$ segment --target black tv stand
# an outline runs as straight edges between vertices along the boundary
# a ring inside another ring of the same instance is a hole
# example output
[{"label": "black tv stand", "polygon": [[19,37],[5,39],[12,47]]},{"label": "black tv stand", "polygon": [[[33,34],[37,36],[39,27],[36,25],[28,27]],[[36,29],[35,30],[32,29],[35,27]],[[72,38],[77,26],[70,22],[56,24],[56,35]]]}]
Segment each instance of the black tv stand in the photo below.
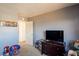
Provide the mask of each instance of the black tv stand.
[{"label": "black tv stand", "polygon": [[46,40],[42,42],[42,49],[41,53],[44,54],[48,55],[49,56],[63,56],[65,52],[64,44],[57,41],[47,40]]}]

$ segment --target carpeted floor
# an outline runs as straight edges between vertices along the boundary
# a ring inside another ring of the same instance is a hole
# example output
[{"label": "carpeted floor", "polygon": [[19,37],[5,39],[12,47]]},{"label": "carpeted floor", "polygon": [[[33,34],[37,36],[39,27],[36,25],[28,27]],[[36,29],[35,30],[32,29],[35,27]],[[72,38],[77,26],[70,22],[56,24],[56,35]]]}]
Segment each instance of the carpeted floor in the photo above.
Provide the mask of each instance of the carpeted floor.
[{"label": "carpeted floor", "polygon": [[25,43],[27,42],[22,42],[20,43],[21,47],[20,52],[18,55],[19,56],[42,56],[39,50],[38,50],[34,47],[28,44]]}]

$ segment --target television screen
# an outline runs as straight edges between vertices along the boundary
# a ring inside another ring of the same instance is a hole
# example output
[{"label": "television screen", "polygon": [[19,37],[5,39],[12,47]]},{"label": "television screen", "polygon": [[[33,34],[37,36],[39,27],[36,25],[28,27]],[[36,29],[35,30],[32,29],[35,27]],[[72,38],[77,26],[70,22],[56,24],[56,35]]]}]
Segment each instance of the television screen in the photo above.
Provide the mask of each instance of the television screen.
[{"label": "television screen", "polygon": [[63,30],[47,30],[46,33],[46,40],[52,40],[56,41],[63,42],[64,39]]}]

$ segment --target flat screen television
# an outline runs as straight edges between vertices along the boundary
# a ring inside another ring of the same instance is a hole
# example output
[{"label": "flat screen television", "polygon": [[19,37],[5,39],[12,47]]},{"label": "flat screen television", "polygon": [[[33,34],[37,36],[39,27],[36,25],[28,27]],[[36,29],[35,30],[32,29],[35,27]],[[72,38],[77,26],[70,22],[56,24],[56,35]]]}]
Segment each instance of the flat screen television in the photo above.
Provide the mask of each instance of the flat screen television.
[{"label": "flat screen television", "polygon": [[46,30],[46,40],[52,40],[62,42],[64,41],[64,31],[62,30]]}]

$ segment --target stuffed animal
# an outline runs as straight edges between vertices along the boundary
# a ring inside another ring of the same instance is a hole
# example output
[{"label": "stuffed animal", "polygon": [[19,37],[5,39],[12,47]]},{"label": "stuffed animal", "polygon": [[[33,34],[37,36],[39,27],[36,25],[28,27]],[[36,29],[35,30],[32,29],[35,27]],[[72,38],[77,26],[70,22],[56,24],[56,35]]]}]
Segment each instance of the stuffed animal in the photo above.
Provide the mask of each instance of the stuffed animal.
[{"label": "stuffed animal", "polygon": [[3,56],[14,56],[18,54],[19,53],[20,45],[13,45],[10,47],[8,46],[4,47]]},{"label": "stuffed animal", "polygon": [[78,51],[79,49],[79,40],[76,40],[74,43],[74,49],[75,47]]},{"label": "stuffed animal", "polygon": [[4,47],[3,55],[5,56],[9,56],[9,52],[10,52],[9,46],[5,46],[7,47]]},{"label": "stuffed animal", "polygon": [[20,45],[14,45],[10,47],[10,55],[12,56],[13,55],[17,55],[19,53]]},{"label": "stuffed animal", "polygon": [[73,50],[69,50],[68,52],[68,56],[77,56],[77,52]]}]

